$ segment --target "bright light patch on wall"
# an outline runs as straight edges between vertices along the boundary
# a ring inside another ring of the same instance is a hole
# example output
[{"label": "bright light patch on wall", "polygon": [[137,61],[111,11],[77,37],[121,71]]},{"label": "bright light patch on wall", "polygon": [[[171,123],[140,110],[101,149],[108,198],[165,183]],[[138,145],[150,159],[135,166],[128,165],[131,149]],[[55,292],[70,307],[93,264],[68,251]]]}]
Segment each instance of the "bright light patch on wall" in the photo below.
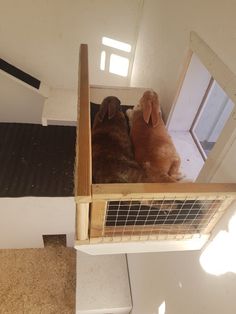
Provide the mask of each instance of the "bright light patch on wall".
[{"label": "bright light patch on wall", "polygon": [[131,52],[131,45],[123,42],[112,39],[107,37],[103,37],[102,39],[102,43],[103,45],[111,47],[117,49],[127,52]]},{"label": "bright light patch on wall", "polygon": [[103,51],[101,53],[100,66],[100,68],[103,72],[105,69],[106,57],[106,53],[107,52]]},{"label": "bright light patch on wall", "polygon": [[230,264],[229,266],[232,273],[233,271],[236,275],[236,214],[230,219],[229,223],[228,228],[231,240],[231,249],[230,260]]},{"label": "bright light patch on wall", "polygon": [[236,242],[236,214],[230,219],[228,227],[229,232],[235,240]]},{"label": "bright light patch on wall", "polygon": [[166,312],[166,305],[164,300],[163,303],[159,306],[158,310],[158,314],[165,314]]},{"label": "bright light patch on wall", "polygon": [[200,261],[201,265],[205,271],[211,274],[216,275],[221,275],[227,272],[228,264],[227,266],[228,260],[228,253],[227,255],[228,250],[227,246],[229,245],[229,237],[227,232],[225,231],[220,231],[217,235],[200,256]]},{"label": "bright light patch on wall", "polygon": [[236,273],[236,216],[235,214],[230,220],[228,227],[229,232],[225,231],[220,231],[216,236],[209,244],[203,252],[200,257],[200,263],[204,270],[209,273],[215,275],[222,275],[228,272]]},{"label": "bright light patch on wall", "polygon": [[128,73],[129,65],[129,59],[115,54],[111,54],[110,59],[109,72],[115,74],[125,77],[127,77]]}]

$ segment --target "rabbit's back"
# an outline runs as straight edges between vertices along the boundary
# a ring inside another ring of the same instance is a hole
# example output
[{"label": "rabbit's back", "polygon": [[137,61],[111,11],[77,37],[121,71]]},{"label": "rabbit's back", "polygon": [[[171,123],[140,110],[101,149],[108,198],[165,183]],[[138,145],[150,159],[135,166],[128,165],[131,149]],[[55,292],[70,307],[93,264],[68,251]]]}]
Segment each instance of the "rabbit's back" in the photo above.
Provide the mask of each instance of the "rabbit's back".
[{"label": "rabbit's back", "polygon": [[93,178],[94,183],[117,183],[140,182],[142,176],[142,172],[140,167],[134,159],[134,155],[130,138],[128,132],[128,126],[124,114],[118,111],[114,118],[110,119],[107,117],[101,122],[98,114],[95,118],[92,134]]}]

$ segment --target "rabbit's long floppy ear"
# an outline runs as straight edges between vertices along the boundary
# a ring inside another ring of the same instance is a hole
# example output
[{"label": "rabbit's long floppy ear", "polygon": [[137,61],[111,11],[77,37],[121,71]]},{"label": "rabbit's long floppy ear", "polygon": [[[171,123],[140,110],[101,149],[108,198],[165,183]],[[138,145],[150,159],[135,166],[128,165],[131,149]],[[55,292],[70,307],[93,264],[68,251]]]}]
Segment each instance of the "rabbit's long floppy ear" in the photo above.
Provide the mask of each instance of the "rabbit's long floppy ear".
[{"label": "rabbit's long floppy ear", "polygon": [[160,118],[159,111],[160,107],[159,105],[158,96],[156,92],[152,90],[149,90],[144,93],[142,99],[141,97],[140,103],[142,107],[143,111],[143,117],[144,121],[148,124],[151,118],[152,126],[152,127],[156,127],[158,124]]},{"label": "rabbit's long floppy ear", "polygon": [[156,127],[158,125],[160,117],[160,107],[158,99],[157,98],[157,103],[156,101],[152,103],[152,111],[151,115],[152,127]]},{"label": "rabbit's long floppy ear", "polygon": [[121,103],[119,99],[118,98],[114,96],[110,96],[109,98],[108,109],[108,118],[109,120],[113,118],[116,114],[116,113],[120,111],[120,107]]},{"label": "rabbit's long floppy ear", "polygon": [[152,110],[152,104],[150,100],[146,101],[143,101],[142,107],[143,111],[143,117],[144,121],[148,124],[151,116]]},{"label": "rabbit's long floppy ear", "polygon": [[102,122],[108,111],[108,102],[106,98],[105,98],[101,104],[99,112],[99,120]]},{"label": "rabbit's long floppy ear", "polygon": [[120,101],[117,97],[113,96],[107,96],[103,101],[100,108],[99,117],[100,121],[103,121],[107,113],[108,115],[108,119],[112,119],[120,109]]}]

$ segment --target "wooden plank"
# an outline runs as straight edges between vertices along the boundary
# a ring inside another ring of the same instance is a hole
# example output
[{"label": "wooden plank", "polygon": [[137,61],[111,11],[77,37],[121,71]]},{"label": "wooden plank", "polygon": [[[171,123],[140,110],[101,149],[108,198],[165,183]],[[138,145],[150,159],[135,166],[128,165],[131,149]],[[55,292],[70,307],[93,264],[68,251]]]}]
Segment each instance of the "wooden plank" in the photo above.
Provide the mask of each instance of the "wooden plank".
[{"label": "wooden plank", "polygon": [[179,234],[159,234],[147,235],[143,234],[131,235],[115,235],[103,237],[91,238],[90,240],[90,244],[103,244],[108,243],[112,244],[121,243],[129,243],[134,241],[139,242],[150,243],[154,241],[155,242],[164,242],[168,245],[169,240],[170,241],[174,241],[177,243],[182,240],[192,240],[203,237],[209,238],[210,236],[208,233],[207,235],[203,234],[203,235],[196,232],[195,234],[183,234],[185,233]]},{"label": "wooden plank", "polygon": [[105,227],[105,236],[126,236],[128,235],[133,236],[138,235],[149,236],[157,234],[156,235],[156,236],[161,235],[166,235],[168,238],[168,235],[174,235],[178,236],[188,234],[196,234],[200,232],[192,225],[190,224],[174,224],[176,225],[171,224],[169,225],[165,224],[166,225],[148,225],[140,226],[142,225],[131,226],[127,226]]},{"label": "wooden plank", "polygon": [[115,87],[107,86],[91,85],[90,88],[90,98],[92,102],[100,104],[104,98],[110,95],[114,95],[120,99],[122,105],[136,105],[139,101],[143,94],[148,88],[127,87]]},{"label": "wooden plank", "polygon": [[88,239],[89,218],[89,203],[81,203],[76,205],[76,237],[78,241],[83,241]]},{"label": "wooden plank", "polygon": [[77,139],[76,148],[76,160],[75,183],[75,193],[76,201],[86,202],[91,200],[91,185],[92,181],[91,154],[91,138],[90,115],[89,85],[88,60],[88,45],[82,44],[80,48],[80,58],[79,81],[78,113]]},{"label": "wooden plank", "polygon": [[103,235],[104,226],[105,220],[105,215],[107,204],[105,201],[95,201],[92,203],[91,216],[90,234],[90,238],[97,237],[102,237]]},{"label": "wooden plank", "polygon": [[143,241],[139,241],[134,237],[126,242],[122,241],[123,242],[114,241],[113,237],[106,242],[107,243],[101,242],[104,238],[92,239],[90,243],[86,245],[80,245],[80,243],[76,243],[75,248],[79,250],[88,254],[95,255],[112,254],[133,253],[156,252],[180,251],[199,250],[204,246],[208,239],[210,235],[199,235],[198,237],[190,239],[170,240],[165,240],[161,241],[159,240],[145,241],[145,238]]},{"label": "wooden plank", "polygon": [[151,199],[161,197],[181,197],[185,198],[186,196],[195,198],[196,196],[209,197],[211,196],[219,198],[223,198],[226,196],[236,196],[236,183],[228,184],[212,183],[208,184],[194,183],[167,183],[163,184],[159,183],[148,183],[144,184],[140,183],[133,184],[96,184],[92,185],[92,194],[93,200],[112,200]]},{"label": "wooden plank", "polygon": [[219,84],[233,102],[236,103],[236,95],[235,91],[236,81],[236,76],[228,67],[217,55],[198,35],[196,32],[191,32],[190,37],[190,48],[198,57],[203,64],[211,74],[213,77]]}]

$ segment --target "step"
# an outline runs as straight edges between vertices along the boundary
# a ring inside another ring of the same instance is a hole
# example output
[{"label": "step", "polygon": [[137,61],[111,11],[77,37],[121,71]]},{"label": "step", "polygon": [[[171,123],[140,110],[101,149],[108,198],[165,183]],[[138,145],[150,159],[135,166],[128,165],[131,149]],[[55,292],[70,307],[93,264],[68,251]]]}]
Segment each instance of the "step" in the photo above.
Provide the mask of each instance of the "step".
[{"label": "step", "polygon": [[76,91],[63,89],[51,89],[49,96],[44,103],[42,115],[42,125],[46,126],[50,124],[63,125],[68,125],[76,126],[77,120],[77,95]]},{"label": "step", "polygon": [[130,313],[132,306],[128,270],[126,256],[125,254],[115,255],[107,255],[93,256],[77,251],[76,300],[76,314],[114,314],[118,313],[122,314],[126,314]]}]

